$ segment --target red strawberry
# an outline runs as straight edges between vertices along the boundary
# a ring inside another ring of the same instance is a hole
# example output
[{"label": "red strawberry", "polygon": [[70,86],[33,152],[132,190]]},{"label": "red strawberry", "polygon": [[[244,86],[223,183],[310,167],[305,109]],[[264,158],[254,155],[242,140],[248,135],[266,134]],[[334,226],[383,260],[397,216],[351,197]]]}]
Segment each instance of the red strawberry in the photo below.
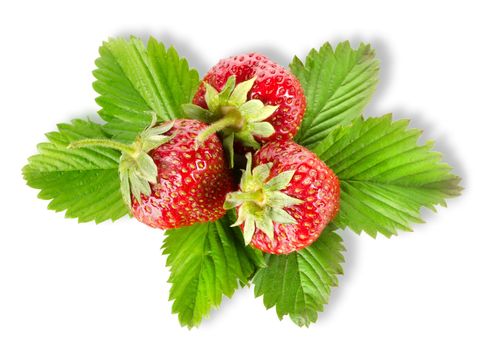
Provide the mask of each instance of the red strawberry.
[{"label": "red strawberry", "polygon": [[255,53],[230,57],[222,60],[207,73],[192,102],[200,108],[189,105],[184,108],[187,114],[206,119],[214,123],[205,135],[224,129],[224,136],[235,135],[227,141],[227,145],[233,143],[233,138],[250,147],[259,148],[261,144],[271,141],[284,141],[292,139],[298,130],[306,108],[306,100],[300,83],[296,77],[285,68],[273,62],[265,56]]},{"label": "red strawberry", "polygon": [[165,229],[190,225],[197,222],[215,221],[224,215],[223,203],[226,195],[232,188],[232,179],[224,159],[223,148],[218,136],[212,135],[195,151],[195,139],[199,132],[207,126],[203,123],[195,120],[182,119],[176,120],[173,127],[165,135],[175,135],[169,142],[151,151],[150,154],[158,168],[158,183],[151,185],[152,191],[150,196],[142,195],[140,202],[133,198],[132,213],[138,220],[151,226]]},{"label": "red strawberry", "polygon": [[302,249],[316,240],[326,226],[335,216],[339,210],[340,194],[340,188],[338,179],[331,169],[314,154],[305,148],[292,141],[267,143],[254,156],[253,162],[256,167],[251,171],[251,155],[247,153],[247,167],[241,180],[239,191],[228,194],[225,204],[226,209],[237,207],[238,220],[235,224],[240,226],[244,234],[246,245],[250,243],[257,248],[267,253],[280,254],[285,254]]},{"label": "red strawberry", "polygon": [[164,123],[157,126],[152,125],[142,133],[132,145],[126,145],[110,140],[83,140],[73,143],[71,147],[102,146],[114,148],[122,151],[119,167],[122,195],[131,209],[133,216],[149,226],[164,229],[174,228],[191,225],[197,222],[215,221],[224,215],[223,203],[228,192],[232,190],[233,182],[230,172],[225,162],[222,145],[217,135],[212,135],[196,150],[195,145],[196,136],[208,125],[195,120],[179,119],[172,122]]}]

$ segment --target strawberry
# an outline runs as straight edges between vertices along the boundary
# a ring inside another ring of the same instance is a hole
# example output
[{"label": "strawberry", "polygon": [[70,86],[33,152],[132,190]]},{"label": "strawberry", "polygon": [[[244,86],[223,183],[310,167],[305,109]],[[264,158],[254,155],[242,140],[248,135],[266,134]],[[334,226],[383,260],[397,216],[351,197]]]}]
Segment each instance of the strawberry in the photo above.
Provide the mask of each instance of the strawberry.
[{"label": "strawberry", "polygon": [[227,194],[225,205],[226,209],[236,208],[238,219],[234,225],[239,226],[244,234],[245,243],[271,254],[285,254],[302,249],[315,241],[327,225],[335,216],[339,210],[340,194],[340,188],[338,179],[331,169],[313,153],[292,141],[272,142],[265,145],[254,155],[253,163],[255,166],[252,171],[252,155],[247,153],[247,166],[241,179],[239,191]]},{"label": "strawberry", "polygon": [[224,131],[224,143],[229,153],[233,154],[232,147],[234,139],[245,146],[257,149],[263,144],[270,141],[284,141],[292,139],[298,130],[306,108],[306,100],[301,86],[297,78],[285,68],[273,62],[265,56],[255,53],[251,53],[223,59],[208,72],[193,99],[193,105],[187,105],[184,109],[187,114],[213,123],[199,138],[200,142],[213,132]]},{"label": "strawberry", "polygon": [[150,151],[150,155],[157,166],[158,170],[157,183],[151,186],[152,192],[150,196],[142,195],[140,201],[134,199],[132,207],[134,216],[140,221],[152,226],[164,229],[190,225],[197,222],[215,221],[224,215],[223,203],[226,195],[232,188],[232,179],[225,162],[222,145],[217,135],[212,135],[195,151],[195,138],[201,130],[207,126],[203,123],[195,120],[182,119],[175,121],[174,127],[165,134],[170,135],[176,135],[169,142]]},{"label": "strawberry", "polygon": [[207,125],[199,121],[186,119],[178,119],[173,122],[168,122],[155,126],[155,122],[137,137],[136,141],[130,146],[111,140],[83,140],[72,143],[69,147],[105,146],[122,151],[119,167],[122,194],[125,201],[130,207],[133,215],[136,219],[152,227],[166,229],[191,225],[197,222],[215,221],[224,215],[223,203],[228,192],[232,190],[233,182],[230,172],[225,162],[222,145],[217,135],[212,135],[199,147],[195,148],[195,138]]}]

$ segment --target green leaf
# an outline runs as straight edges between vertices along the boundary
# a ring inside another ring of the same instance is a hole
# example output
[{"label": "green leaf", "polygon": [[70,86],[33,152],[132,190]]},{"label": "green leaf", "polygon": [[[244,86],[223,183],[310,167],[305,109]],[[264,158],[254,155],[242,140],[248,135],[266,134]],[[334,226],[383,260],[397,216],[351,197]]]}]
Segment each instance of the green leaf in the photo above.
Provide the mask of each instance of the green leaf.
[{"label": "green leaf", "polygon": [[335,224],[343,228],[347,226],[357,233],[363,231],[374,237],[378,232],[388,237],[397,234],[398,230],[411,231],[410,223],[421,223],[420,209],[424,207],[435,210],[435,205],[446,205],[445,198],[460,195],[459,178],[451,173],[451,167],[441,161],[441,154],[432,151],[434,142],[430,141],[423,145],[417,145],[421,131],[417,129],[407,129],[409,120],[392,121],[391,114],[382,117],[366,119],[358,118],[351,125],[338,128],[312,150],[336,173],[341,182],[341,209],[335,220]]},{"label": "green leaf", "polygon": [[323,311],[324,305],[328,303],[331,288],[338,285],[337,274],[344,274],[341,264],[344,260],[342,253],[345,249],[342,243],[341,237],[332,231],[332,227],[328,226],[316,242],[301,250],[287,255],[266,255],[265,260],[268,266],[259,270],[253,279],[255,296],[263,296],[263,302],[267,309],[275,306],[278,317],[282,319],[285,315],[289,315],[293,322],[300,326],[307,326],[318,319],[318,311]]},{"label": "green leaf", "polygon": [[94,221],[98,223],[110,219],[115,220],[127,214],[128,210],[122,199],[118,172],[119,152],[114,150],[102,148],[74,149],[66,149],[70,142],[87,138],[107,138],[106,134],[102,131],[101,126],[90,121],[77,119],[68,124],[58,124],[58,132],[53,132],[46,135],[49,141],[38,145],[38,154],[29,158],[28,163],[23,169],[23,175],[29,186],[41,190],[38,197],[50,201],[48,208],[58,212],[66,210],[65,217],[70,218],[78,218],[79,222]]},{"label": "green leaf", "polygon": [[374,52],[370,45],[361,44],[356,50],[352,49],[348,41],[338,44],[335,51],[329,43],[324,44],[319,51],[312,49],[303,64],[296,56],[290,66],[291,71],[298,77],[304,90],[307,102],[307,108],[300,128],[295,138],[298,143],[310,148],[320,141],[338,125],[347,124],[355,118],[360,116],[364,108],[369,101],[378,81],[379,62],[374,56]]},{"label": "green leaf", "polygon": [[188,63],[184,58],[180,58],[173,47],[166,49],[164,45],[151,37],[146,48],[140,39],[132,37],[128,40],[121,38],[108,40],[100,48],[100,57],[96,61],[97,68],[93,73],[97,80],[93,83],[94,88],[100,95],[96,100],[101,108],[99,114],[107,123],[104,129],[115,138],[128,142],[133,141],[137,133],[141,132],[151,122],[151,112],[156,113],[159,122],[183,117],[184,113],[181,106],[191,101],[199,83],[199,77],[197,71],[189,68]]},{"label": "green leaf", "polygon": [[230,213],[215,222],[204,223],[178,229],[168,230],[162,249],[164,254],[168,255],[167,264],[170,268],[171,274],[169,281],[172,285],[170,292],[170,300],[174,300],[172,308],[172,313],[177,313],[181,325],[191,327],[198,326],[203,318],[208,316],[212,307],[219,307],[223,296],[231,297],[240,283],[245,286],[258,267],[264,265],[263,258],[260,252],[244,245],[242,236],[238,228],[231,228],[230,224],[234,221]]}]

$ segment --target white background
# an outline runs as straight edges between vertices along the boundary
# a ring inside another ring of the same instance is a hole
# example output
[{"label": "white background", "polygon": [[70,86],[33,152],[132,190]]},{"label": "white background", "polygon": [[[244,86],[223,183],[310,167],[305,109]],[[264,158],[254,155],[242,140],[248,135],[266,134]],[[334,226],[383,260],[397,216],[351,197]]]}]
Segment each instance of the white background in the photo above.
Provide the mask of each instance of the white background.
[{"label": "white background", "polygon": [[[264,1],[208,2],[115,1],[90,2],[6,1],[0,5],[1,44],[0,49],[1,176],[0,227],[0,349],[154,349],[167,348],[192,349],[288,348],[343,349],[480,349],[480,250],[479,210],[480,88],[479,11],[469,2],[455,1],[448,4],[436,1],[428,5],[421,2],[315,1],[268,2]],[[95,116],[92,70],[100,43],[109,37],[130,35],[153,36],[175,46],[202,74],[221,57],[249,51],[260,51],[286,66],[294,54],[304,57],[310,48],[347,39],[356,45],[361,41],[372,42],[382,63],[381,83],[367,111],[369,116],[393,112],[396,118],[411,118],[413,126],[424,129],[424,139],[437,139],[436,148],[463,178],[464,195],[449,201],[449,209],[440,208],[437,214],[425,213],[427,224],[414,226],[415,233],[404,233],[389,240],[342,232],[347,247],[345,273],[318,323],[305,330],[296,327],[290,320],[278,321],[274,310],[265,311],[261,299],[254,299],[251,289],[240,290],[196,330],[181,328],[170,312],[168,273],[160,249],[163,233],[126,219],[115,223],[81,224],[46,209],[47,202],[36,199],[37,191],[25,186],[20,170],[46,132],[75,117]]]}]

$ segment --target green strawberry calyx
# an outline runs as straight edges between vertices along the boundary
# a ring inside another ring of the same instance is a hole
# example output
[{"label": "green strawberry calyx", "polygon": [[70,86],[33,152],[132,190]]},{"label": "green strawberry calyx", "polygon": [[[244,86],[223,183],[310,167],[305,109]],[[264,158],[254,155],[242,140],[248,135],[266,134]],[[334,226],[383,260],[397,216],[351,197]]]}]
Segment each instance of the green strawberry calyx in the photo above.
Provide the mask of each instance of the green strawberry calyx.
[{"label": "green strawberry calyx", "polygon": [[130,209],[131,207],[131,194],[139,202],[142,194],[149,196],[151,192],[150,184],[157,184],[158,169],[154,161],[148,152],[171,140],[174,135],[167,136],[163,135],[175,125],[173,121],[156,126],[156,115],[152,112],[152,121],[149,127],[148,127],[136,137],[135,141],[130,145],[108,139],[85,139],[72,142],[67,147],[73,149],[87,147],[103,147],[115,149],[122,153],[119,162],[119,168],[120,188],[123,199]]},{"label": "green strawberry calyx", "polygon": [[261,101],[257,99],[247,100],[249,91],[251,90],[256,79],[256,77],[240,83],[236,85],[236,78],[233,74],[228,79],[223,88],[220,92],[208,83],[204,82],[205,90],[205,99],[208,109],[203,108],[194,104],[189,104],[183,105],[183,109],[187,116],[196,119],[209,123],[211,124],[198,135],[196,140],[198,145],[202,143],[212,134],[222,131],[224,137],[223,143],[230,157],[230,165],[233,166],[233,146],[234,140],[240,141],[243,145],[257,149],[261,146],[254,136],[264,137],[268,137],[274,134],[275,130],[271,124],[265,121],[268,118],[277,110],[278,106],[266,105]]},{"label": "green strawberry calyx", "polygon": [[281,191],[288,187],[295,173],[295,170],[285,171],[268,180],[273,163],[268,163],[257,166],[252,170],[252,157],[251,153],[246,153],[247,164],[240,181],[239,191],[228,193],[223,207],[228,210],[238,207],[238,217],[236,222],[231,226],[237,226],[244,224],[243,234],[246,245],[250,244],[256,228],[264,232],[272,242],[274,238],[274,222],[281,224],[294,224],[298,221],[283,209],[285,208],[303,203],[302,200],[289,196]]}]

